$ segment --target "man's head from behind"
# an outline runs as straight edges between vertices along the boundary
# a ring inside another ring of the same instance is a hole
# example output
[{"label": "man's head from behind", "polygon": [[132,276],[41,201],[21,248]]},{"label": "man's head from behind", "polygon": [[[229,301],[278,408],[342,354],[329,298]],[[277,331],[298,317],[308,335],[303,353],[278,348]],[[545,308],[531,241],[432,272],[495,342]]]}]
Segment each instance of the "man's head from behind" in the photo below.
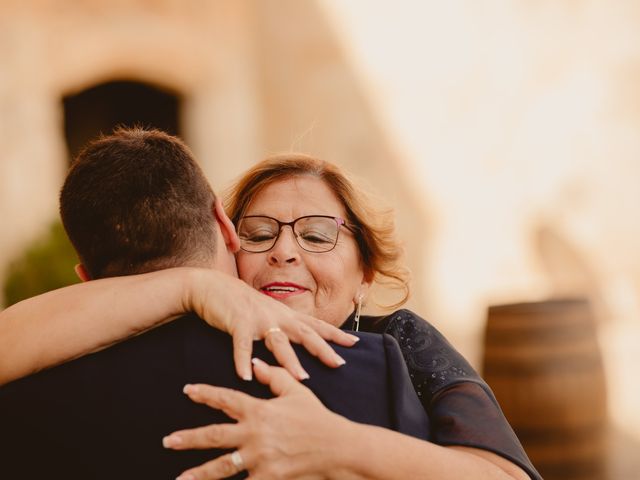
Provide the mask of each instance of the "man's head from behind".
[{"label": "man's head from behind", "polygon": [[79,256],[89,277],[96,278],[141,273],[176,266],[212,266],[220,236],[216,230],[223,214],[211,188],[188,148],[181,140],[158,130],[119,128],[112,134],[90,142],[78,156],[72,165],[60,194],[60,213],[65,229]]}]

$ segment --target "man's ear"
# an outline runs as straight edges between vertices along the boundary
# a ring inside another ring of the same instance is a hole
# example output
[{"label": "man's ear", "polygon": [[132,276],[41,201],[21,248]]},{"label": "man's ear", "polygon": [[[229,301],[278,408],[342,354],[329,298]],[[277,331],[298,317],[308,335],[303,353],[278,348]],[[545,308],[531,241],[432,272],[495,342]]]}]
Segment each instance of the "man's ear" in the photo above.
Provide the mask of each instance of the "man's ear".
[{"label": "man's ear", "polygon": [[91,278],[88,273],[84,265],[80,263],[75,265],[74,270],[79,279],[83,282],[86,282],[91,280]]},{"label": "man's ear", "polygon": [[216,198],[213,209],[215,217],[225,242],[227,249],[233,253],[237,252],[240,248],[240,242],[233,224],[225,212],[220,199]]}]

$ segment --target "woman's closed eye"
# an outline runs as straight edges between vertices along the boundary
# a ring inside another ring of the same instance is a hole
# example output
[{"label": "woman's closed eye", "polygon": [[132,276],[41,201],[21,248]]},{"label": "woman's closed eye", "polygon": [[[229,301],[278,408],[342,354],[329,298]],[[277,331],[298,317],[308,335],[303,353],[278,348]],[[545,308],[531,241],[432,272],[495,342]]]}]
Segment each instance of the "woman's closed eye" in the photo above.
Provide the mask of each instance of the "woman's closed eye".
[{"label": "woman's closed eye", "polygon": [[330,244],[334,243],[335,236],[318,230],[310,230],[299,233],[299,237],[306,242],[317,244]]},{"label": "woman's closed eye", "polygon": [[240,238],[243,240],[254,243],[259,243],[264,242],[271,241],[277,236],[277,232],[271,229],[267,228],[260,229],[256,229],[248,232],[240,232]]}]

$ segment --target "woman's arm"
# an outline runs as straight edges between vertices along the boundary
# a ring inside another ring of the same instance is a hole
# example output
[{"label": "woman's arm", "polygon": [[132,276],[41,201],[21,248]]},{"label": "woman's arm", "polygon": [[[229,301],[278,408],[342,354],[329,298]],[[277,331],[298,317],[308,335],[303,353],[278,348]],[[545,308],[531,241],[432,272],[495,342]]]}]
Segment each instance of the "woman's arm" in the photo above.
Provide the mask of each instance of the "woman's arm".
[{"label": "woman's arm", "polygon": [[[492,453],[476,449],[460,447],[443,447],[382,428],[355,423],[327,410],[313,394],[281,368],[271,367],[255,358],[254,369],[256,376],[261,382],[269,385],[277,398],[269,400],[260,400],[236,391],[204,385],[188,385],[185,390],[192,400],[220,409],[239,422],[232,424],[221,424],[176,432],[163,439],[165,447],[177,449],[200,448],[237,448],[243,463],[252,476],[266,479],[307,478],[374,479],[390,480],[414,478],[439,480],[469,478],[481,480],[529,480],[527,474],[514,464]],[[229,454],[183,473],[179,480],[196,480],[225,478],[238,472]]]},{"label": "woman's arm", "polygon": [[343,362],[323,338],[347,346],[354,345],[355,337],[312,317],[297,313],[280,303],[256,291],[237,279],[212,269],[175,268],[146,274],[96,280],[63,288],[17,303],[0,313],[0,385],[40,370],[109,346],[121,340],[138,334],[176,318],[187,312],[193,311],[213,326],[231,334],[234,342],[234,357],[238,374],[243,378],[251,378],[250,358],[253,340],[268,337],[266,342],[280,363],[298,378],[304,377],[304,373],[288,340],[300,343],[329,366],[340,366]]}]

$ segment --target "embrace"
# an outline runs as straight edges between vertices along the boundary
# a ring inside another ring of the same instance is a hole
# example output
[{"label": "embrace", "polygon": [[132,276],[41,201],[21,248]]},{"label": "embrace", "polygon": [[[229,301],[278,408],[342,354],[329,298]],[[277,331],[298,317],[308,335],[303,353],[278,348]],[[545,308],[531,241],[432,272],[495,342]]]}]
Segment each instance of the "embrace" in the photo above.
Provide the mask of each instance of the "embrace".
[{"label": "embrace", "polygon": [[73,163],[60,194],[60,217],[82,263],[75,270],[84,282],[20,302],[0,313],[0,378],[1,478],[149,478],[210,479],[227,478],[286,479],[290,478],[540,480],[486,383],[434,327],[410,310],[401,309],[383,317],[360,315],[371,285],[378,281],[394,283],[404,294],[396,309],[408,298],[409,286],[390,212],[379,210],[344,172],[327,162],[295,153],[271,157],[253,166],[233,187],[223,202],[215,195],[188,148],[179,139],[156,130],[122,128],[89,143]]}]

